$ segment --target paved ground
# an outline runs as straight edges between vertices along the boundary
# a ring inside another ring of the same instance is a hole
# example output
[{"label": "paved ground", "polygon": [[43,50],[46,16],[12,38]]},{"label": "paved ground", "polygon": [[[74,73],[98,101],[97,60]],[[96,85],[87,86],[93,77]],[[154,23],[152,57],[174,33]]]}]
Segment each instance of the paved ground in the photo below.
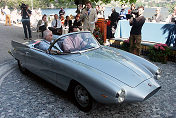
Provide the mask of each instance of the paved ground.
[{"label": "paved ground", "polygon": [[[16,61],[9,56],[6,51],[10,48],[10,40],[13,39],[23,41],[23,33],[21,28],[15,27],[6,27],[0,24],[0,51],[1,55],[0,60],[0,118],[56,118],[65,117],[63,118],[69,117],[68,118],[72,117],[77,118],[77,117],[84,118],[90,118],[94,117],[99,118],[145,118],[176,118],[176,85],[175,87],[176,80],[176,76],[175,72],[176,68],[176,63],[170,62],[167,64],[154,63],[161,68],[162,72],[162,77],[158,82],[162,87],[158,93],[157,93],[149,99],[141,103],[129,104],[112,105],[108,105],[96,104],[95,108],[89,113],[85,113],[76,108],[68,98],[68,94],[57,88],[37,77],[31,74],[28,76],[21,74],[17,67]],[[7,44],[3,43],[7,42]]]},{"label": "paved ground", "polygon": [[[3,62],[8,60],[13,58],[7,53],[8,51],[11,47],[11,40],[15,40],[21,42],[25,42],[24,39],[24,35],[23,31],[22,24],[20,24],[17,26],[18,25],[12,26],[4,26],[4,25],[0,20],[0,55],[1,53],[0,59],[0,63],[4,63]],[[32,32],[33,38],[36,39],[37,37],[37,36],[36,32]]]}]

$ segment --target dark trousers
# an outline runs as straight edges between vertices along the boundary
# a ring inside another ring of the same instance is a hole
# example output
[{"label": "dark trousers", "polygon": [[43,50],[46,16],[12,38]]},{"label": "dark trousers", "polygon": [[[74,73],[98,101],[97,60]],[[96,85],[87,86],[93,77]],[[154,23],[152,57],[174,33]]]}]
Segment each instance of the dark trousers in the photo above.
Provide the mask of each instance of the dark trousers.
[{"label": "dark trousers", "polygon": [[136,55],[140,55],[141,47],[141,35],[136,35],[130,34],[129,40],[130,44],[130,52]]},{"label": "dark trousers", "polygon": [[25,36],[25,38],[28,38],[27,31],[28,28],[29,38],[32,38],[30,26],[30,20],[23,20],[22,22]]},{"label": "dark trousers", "polygon": [[39,27],[39,31],[41,31],[42,33],[42,39],[43,37],[43,33],[46,29],[46,26],[44,25]]},{"label": "dark trousers", "polygon": [[63,27],[59,28],[48,27],[49,31],[50,29],[54,35],[62,35],[62,28]]}]

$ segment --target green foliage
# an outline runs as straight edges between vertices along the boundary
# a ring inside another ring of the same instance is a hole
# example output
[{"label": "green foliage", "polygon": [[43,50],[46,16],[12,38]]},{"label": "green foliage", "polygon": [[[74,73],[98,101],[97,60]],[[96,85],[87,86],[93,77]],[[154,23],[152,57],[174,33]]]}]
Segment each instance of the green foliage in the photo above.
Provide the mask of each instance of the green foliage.
[{"label": "green foliage", "polygon": [[[89,1],[87,0],[33,0],[33,7],[36,8],[46,8],[50,7],[51,3],[52,4],[57,8],[64,7],[64,8],[67,7],[71,8],[69,7],[72,6],[74,4],[76,8],[76,4],[81,4],[79,3],[85,4],[86,1]],[[23,1],[25,4],[29,4],[30,8],[31,6],[31,0],[1,0],[0,5],[0,7],[4,7],[6,5],[10,8],[15,8],[15,7],[19,9],[19,3],[20,5]],[[100,1],[101,1],[106,4],[110,3],[112,1],[110,0],[90,0],[92,3],[96,3]],[[117,1],[124,3],[134,3],[137,1],[135,0],[114,0]]]},{"label": "green foliage", "polygon": [[167,6],[169,13],[173,13],[174,9],[174,8],[176,5],[176,3],[171,3],[173,4],[168,4]]},{"label": "green foliage", "polygon": [[155,44],[155,45],[149,48],[149,59],[153,61],[158,62],[167,63],[167,59],[168,57],[171,53],[171,49],[165,44]]}]

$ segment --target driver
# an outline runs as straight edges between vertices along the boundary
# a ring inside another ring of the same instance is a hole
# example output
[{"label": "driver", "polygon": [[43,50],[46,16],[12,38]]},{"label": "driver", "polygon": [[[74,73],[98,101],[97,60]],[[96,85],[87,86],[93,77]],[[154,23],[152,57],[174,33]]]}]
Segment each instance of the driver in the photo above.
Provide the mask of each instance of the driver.
[{"label": "driver", "polygon": [[86,46],[86,45],[82,38],[77,34],[73,34],[73,35],[68,36],[64,39],[63,44],[63,48],[65,52],[69,52],[73,51],[80,50]]},{"label": "driver", "polygon": [[[49,49],[50,45],[52,42],[52,38],[53,34],[52,36],[52,31],[48,30],[45,30],[43,33],[44,40],[41,42],[40,41],[39,48],[40,49],[46,51]],[[54,49],[58,51],[61,50],[57,45],[57,49]],[[52,48],[51,52],[53,50],[54,51]],[[55,46],[54,45],[54,47],[55,47]]]}]

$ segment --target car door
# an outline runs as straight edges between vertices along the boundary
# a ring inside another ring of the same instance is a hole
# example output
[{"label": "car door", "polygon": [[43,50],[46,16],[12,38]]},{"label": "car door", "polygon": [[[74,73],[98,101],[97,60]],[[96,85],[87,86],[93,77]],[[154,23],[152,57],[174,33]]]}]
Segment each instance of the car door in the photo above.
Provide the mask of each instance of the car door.
[{"label": "car door", "polygon": [[53,57],[52,59],[52,55],[46,53],[46,52],[39,49],[29,49],[26,53],[26,63],[27,69],[28,69],[35,74],[48,81],[54,83],[56,77],[56,73],[54,72],[54,68],[52,66],[55,62]]}]

